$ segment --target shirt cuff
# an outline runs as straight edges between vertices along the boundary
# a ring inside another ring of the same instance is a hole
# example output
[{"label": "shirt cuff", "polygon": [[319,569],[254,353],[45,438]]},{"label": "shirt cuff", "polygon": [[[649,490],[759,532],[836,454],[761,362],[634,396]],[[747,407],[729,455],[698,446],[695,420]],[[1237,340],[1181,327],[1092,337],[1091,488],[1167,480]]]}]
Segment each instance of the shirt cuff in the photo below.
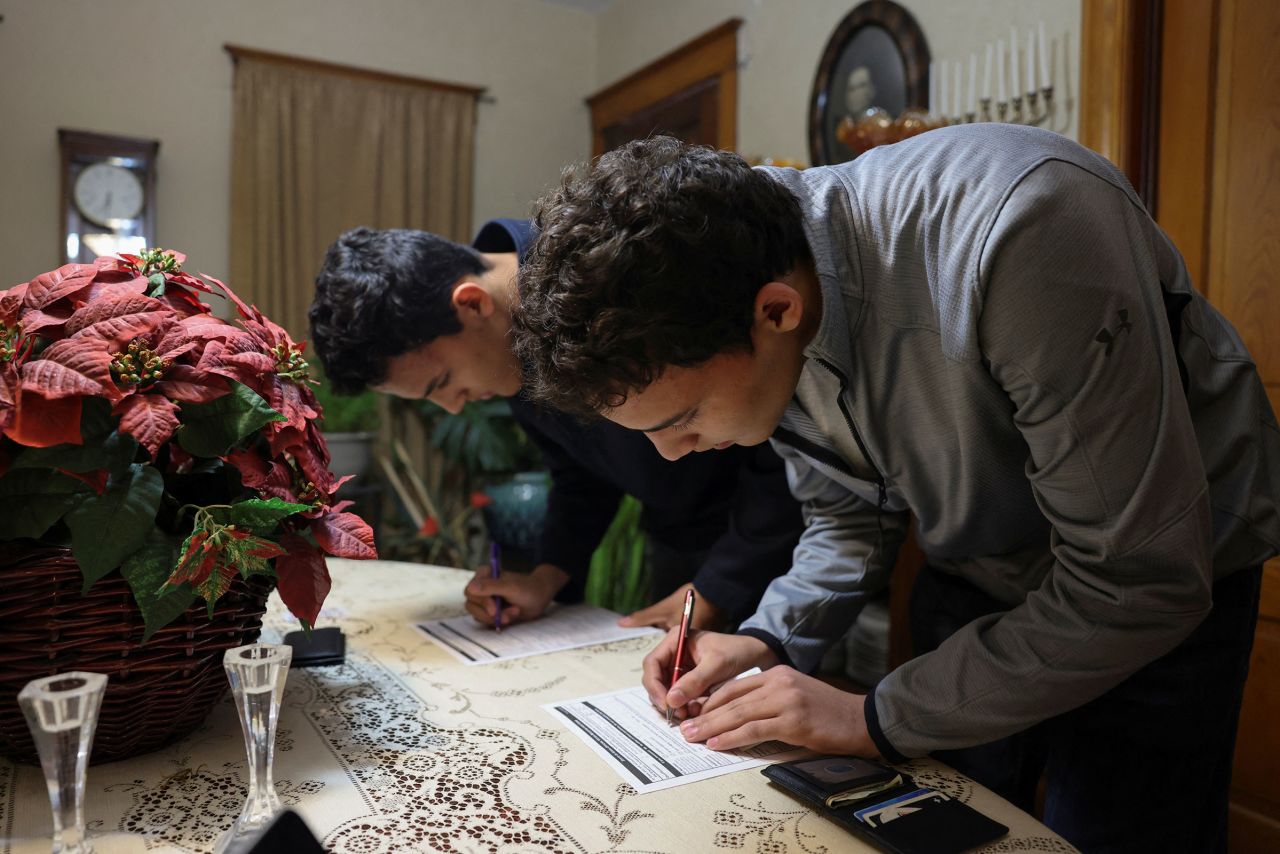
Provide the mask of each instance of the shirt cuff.
[{"label": "shirt cuff", "polygon": [[765,643],[776,656],[781,664],[788,666],[793,666],[790,658],[781,642],[771,634],[764,630],[753,628],[738,629],[737,634],[755,638]]},{"label": "shirt cuff", "polygon": [[908,758],[895,749],[884,734],[879,721],[875,701],[875,689],[873,688],[864,698],[864,716],[866,727],[874,744],[883,758],[891,763],[900,763],[908,761]]}]

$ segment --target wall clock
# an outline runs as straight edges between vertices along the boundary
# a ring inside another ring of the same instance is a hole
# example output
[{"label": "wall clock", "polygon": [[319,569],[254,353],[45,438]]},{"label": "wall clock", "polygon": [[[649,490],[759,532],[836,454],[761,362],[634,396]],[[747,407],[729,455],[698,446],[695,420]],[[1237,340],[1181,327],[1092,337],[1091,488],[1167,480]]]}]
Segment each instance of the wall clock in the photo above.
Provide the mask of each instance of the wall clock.
[{"label": "wall clock", "polygon": [[60,252],[64,263],[87,263],[97,256],[123,252],[136,253],[155,244],[155,161],[159,145],[158,141],[63,129],[58,130],[62,162]]}]

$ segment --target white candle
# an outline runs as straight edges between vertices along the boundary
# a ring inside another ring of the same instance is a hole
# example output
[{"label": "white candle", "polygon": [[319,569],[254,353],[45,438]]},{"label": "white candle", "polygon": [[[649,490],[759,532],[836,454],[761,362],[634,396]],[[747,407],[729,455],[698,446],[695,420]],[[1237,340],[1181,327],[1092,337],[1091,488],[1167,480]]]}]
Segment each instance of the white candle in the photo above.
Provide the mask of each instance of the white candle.
[{"label": "white candle", "polygon": [[1033,34],[1029,30],[1027,40],[1026,70],[1027,76],[1027,92],[1034,93],[1036,89]]},{"label": "white candle", "polygon": [[977,66],[977,59],[976,54],[971,53],[970,57],[968,83],[968,106],[967,111],[971,114],[976,114],[976,88]]},{"label": "white candle", "polygon": [[1002,103],[1006,102],[1005,76],[1004,57],[1004,47],[1003,40],[998,40],[996,48],[996,59],[997,99],[998,103]]},{"label": "white candle", "polygon": [[1011,88],[1011,97],[1015,98],[1020,98],[1022,94],[1020,83],[1018,64],[1018,42],[1016,29],[1011,27],[1010,58]]},{"label": "white candle", "polygon": [[952,105],[953,113],[956,117],[960,117],[963,111],[962,90],[962,67],[960,61],[954,62],[954,101]]},{"label": "white candle", "polygon": [[1049,62],[1049,55],[1046,48],[1044,21],[1040,21],[1038,26],[1040,61],[1040,72],[1041,78],[1040,83],[1041,87],[1048,87],[1052,84],[1050,83]]},{"label": "white candle", "polygon": [[987,44],[982,88],[981,93],[982,99],[989,101],[991,97],[992,62],[993,48],[991,44]]},{"label": "white candle", "polygon": [[935,62],[930,62],[929,71],[929,88],[928,111],[931,114],[938,114],[938,102],[937,98],[938,86],[937,70]]},{"label": "white candle", "polygon": [[945,117],[949,114],[947,100],[948,93],[947,62],[944,61],[937,63],[939,72],[938,91],[939,95],[938,106],[936,111],[937,115]]}]

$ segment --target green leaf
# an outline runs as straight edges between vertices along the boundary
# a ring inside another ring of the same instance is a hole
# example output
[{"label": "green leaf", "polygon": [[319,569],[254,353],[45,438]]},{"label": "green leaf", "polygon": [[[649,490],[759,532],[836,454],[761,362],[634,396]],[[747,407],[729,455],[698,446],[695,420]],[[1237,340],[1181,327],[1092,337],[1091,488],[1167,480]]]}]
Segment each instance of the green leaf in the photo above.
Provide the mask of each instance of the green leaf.
[{"label": "green leaf", "polygon": [[158,298],[163,296],[165,292],[166,279],[163,273],[158,272],[148,275],[148,283],[152,285],[152,289],[147,296]]},{"label": "green leaf", "polygon": [[143,546],[127,558],[121,566],[121,573],[129,585],[144,619],[144,643],[160,628],[166,625],[187,609],[195,599],[196,594],[190,585],[184,584],[161,594],[159,589],[175,568],[178,550],[175,542],[153,528],[151,534]]},{"label": "green leaf", "polygon": [[0,540],[23,538],[39,538],[60,518],[75,506],[88,492],[87,486],[76,480],[47,470],[29,469],[8,472],[0,480]]},{"label": "green leaf", "polygon": [[209,515],[216,521],[222,524],[233,524],[239,527],[252,529],[256,533],[269,533],[283,519],[294,514],[312,509],[310,505],[291,503],[278,498],[265,499],[251,499],[235,503],[227,507],[208,508]]},{"label": "green leaf", "polygon": [[232,446],[270,422],[287,420],[284,416],[269,407],[262,397],[245,385],[231,381],[232,393],[205,404],[188,404],[183,406],[181,417],[183,424],[177,432],[177,439],[183,449],[197,457],[216,457],[225,454]]},{"label": "green leaf", "polygon": [[130,435],[113,432],[104,439],[91,444],[76,445],[64,444],[43,448],[30,448],[19,454],[13,463],[12,469],[53,468],[79,473],[107,469],[114,475],[122,474],[133,460],[137,447],[137,441]]},{"label": "green leaf", "polygon": [[159,471],[150,465],[134,464],[120,477],[112,475],[102,496],[87,496],[65,517],[72,536],[72,550],[85,578],[85,592],[96,581],[123,563],[126,558],[141,547],[153,529],[163,490],[163,479]]}]

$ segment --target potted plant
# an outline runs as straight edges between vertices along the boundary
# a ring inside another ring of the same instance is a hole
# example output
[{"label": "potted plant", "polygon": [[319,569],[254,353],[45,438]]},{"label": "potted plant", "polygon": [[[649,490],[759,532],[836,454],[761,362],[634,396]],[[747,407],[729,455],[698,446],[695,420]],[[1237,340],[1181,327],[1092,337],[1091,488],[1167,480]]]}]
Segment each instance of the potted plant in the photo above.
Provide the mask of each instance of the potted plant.
[{"label": "potted plant", "polygon": [[373,446],[380,424],[378,397],[374,392],[367,390],[357,395],[339,395],[331,392],[318,366],[314,366],[316,384],[313,390],[323,412],[320,425],[331,456],[331,470],[339,475],[349,475],[354,483],[359,483],[367,476],[373,460]]},{"label": "potted plant", "polygon": [[[333,496],[342,482],[332,474],[301,344],[215,279],[186,274],[181,253],[156,250],[61,267],[0,294],[0,619],[0,751],[31,757],[21,723],[10,727],[15,695],[27,679],[71,668],[111,674],[99,725],[95,762],[157,747],[194,727],[225,688],[220,653],[256,636],[267,593],[274,584],[286,606],[308,627],[314,623],[330,585],[325,556],[375,558],[372,530]],[[202,297],[215,294],[229,300],[239,318],[233,323],[217,318]]]}]

